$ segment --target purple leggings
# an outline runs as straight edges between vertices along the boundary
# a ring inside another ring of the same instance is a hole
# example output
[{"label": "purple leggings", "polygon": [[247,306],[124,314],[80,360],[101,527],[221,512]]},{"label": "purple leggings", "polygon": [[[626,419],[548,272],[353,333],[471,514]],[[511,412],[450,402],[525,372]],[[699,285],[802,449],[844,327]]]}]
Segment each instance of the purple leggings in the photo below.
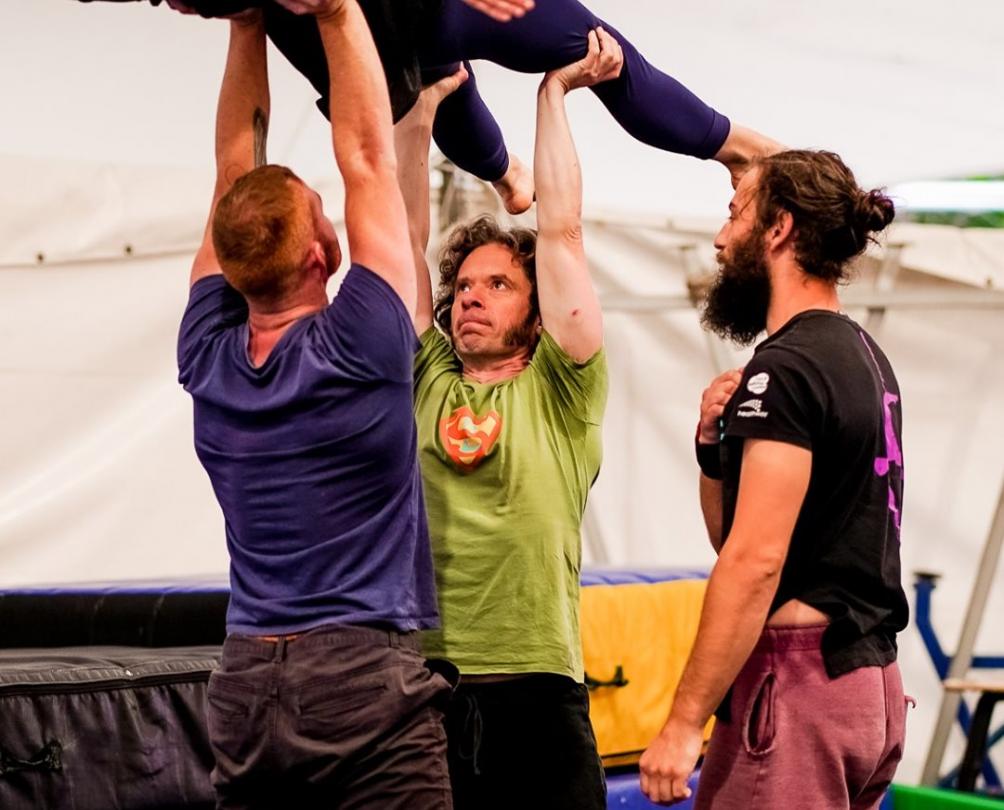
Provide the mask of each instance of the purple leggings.
[{"label": "purple leggings", "polygon": [[[580,59],[587,52],[587,34],[602,22],[576,0],[537,0],[536,8],[521,19],[501,24],[457,0],[443,0],[441,10],[429,13],[418,35],[418,64],[425,84],[454,72],[463,61],[471,77],[439,106],[432,136],[443,153],[460,168],[490,182],[500,179],[508,169],[508,154],[502,132],[480,96],[468,59],[485,59],[519,72],[542,73]],[[708,106],[676,80],[652,67],[623,36],[604,23],[603,27],[618,39],[624,51],[624,67],[620,77],[591,88],[619,123],[634,137],[657,148],[700,158],[711,158],[726,140],[730,126],[728,119]],[[296,68],[307,77],[322,97],[318,106],[327,115],[328,73],[323,46],[314,20],[295,15],[272,3],[264,5],[268,35]],[[392,37],[382,53],[394,99],[403,114],[414,97],[394,79],[416,54],[400,52]],[[391,15],[378,1],[369,5],[370,15]],[[388,20],[392,34],[408,24],[407,18]]]},{"label": "purple leggings", "polygon": [[651,66],[623,36],[575,0],[538,0],[535,8],[524,17],[500,24],[458,0],[444,0],[441,15],[431,20],[419,43],[419,60],[426,83],[453,72],[462,61],[472,77],[440,105],[432,134],[443,154],[461,168],[487,181],[498,180],[508,168],[508,155],[500,128],[479,96],[468,60],[484,59],[519,72],[542,73],[576,61],[587,53],[587,32],[600,25],[620,42],[625,57],[621,77],[590,88],[623,128],[636,139],[660,149],[705,159],[714,156],[727,138],[730,126],[728,119],[707,105],[679,82]]},{"label": "purple leggings", "polygon": [[878,807],[902,757],[905,732],[906,703],[900,673],[895,661],[885,667],[865,666],[832,679],[827,675],[820,646],[825,626],[767,628],[733,686],[729,721],[716,723],[702,769],[695,804],[695,810],[768,810],[785,807],[869,810]]},{"label": "purple leggings", "polygon": [[641,142],[665,151],[705,159],[714,157],[729,135],[729,119],[709,106],[676,79],[654,68],[630,42],[576,0],[538,0],[535,8],[524,17],[501,24],[458,0],[443,0],[443,10],[420,39],[419,60],[426,83],[454,71],[462,61],[472,77],[440,105],[432,135],[443,154],[463,170],[491,182],[504,176],[510,162],[500,128],[479,94],[468,59],[483,59],[523,73],[542,73],[582,58],[587,50],[586,36],[599,24],[619,41],[625,60],[619,77],[590,88],[620,125]]}]

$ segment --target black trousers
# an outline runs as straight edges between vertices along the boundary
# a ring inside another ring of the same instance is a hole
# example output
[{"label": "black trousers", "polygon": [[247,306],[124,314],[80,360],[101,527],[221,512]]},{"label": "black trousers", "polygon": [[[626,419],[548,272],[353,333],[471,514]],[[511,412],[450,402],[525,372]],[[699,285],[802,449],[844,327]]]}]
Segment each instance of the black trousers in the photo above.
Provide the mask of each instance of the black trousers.
[{"label": "black trousers", "polygon": [[589,700],[585,686],[561,675],[536,674],[510,680],[487,683],[459,683],[447,713],[448,760],[456,810],[606,810],[606,789],[604,776],[588,714]]},{"label": "black trousers", "polygon": [[222,667],[211,676],[208,692],[208,725],[216,766],[212,775],[220,810],[313,810],[451,810],[443,713],[451,688],[446,678],[427,669],[414,636],[368,628],[343,626],[318,629],[295,638],[272,642],[245,636],[229,636],[224,643]]}]

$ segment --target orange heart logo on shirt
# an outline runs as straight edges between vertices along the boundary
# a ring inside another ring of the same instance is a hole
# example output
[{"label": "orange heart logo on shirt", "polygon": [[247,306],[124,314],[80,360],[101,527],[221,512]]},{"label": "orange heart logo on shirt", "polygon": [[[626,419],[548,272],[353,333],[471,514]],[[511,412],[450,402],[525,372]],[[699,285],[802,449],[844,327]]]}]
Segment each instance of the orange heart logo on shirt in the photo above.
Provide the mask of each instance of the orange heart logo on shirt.
[{"label": "orange heart logo on shirt", "polygon": [[493,409],[482,417],[478,418],[467,405],[458,408],[447,418],[441,420],[439,425],[440,437],[447,454],[450,458],[462,471],[469,472],[476,468],[492,449],[501,431],[502,423],[500,415]]}]

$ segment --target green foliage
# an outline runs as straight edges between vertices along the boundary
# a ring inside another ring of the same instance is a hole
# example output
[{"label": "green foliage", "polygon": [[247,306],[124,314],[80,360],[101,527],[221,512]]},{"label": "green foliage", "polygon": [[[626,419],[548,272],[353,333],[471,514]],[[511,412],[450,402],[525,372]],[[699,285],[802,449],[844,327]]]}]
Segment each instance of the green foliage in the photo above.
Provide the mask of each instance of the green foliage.
[{"label": "green foliage", "polygon": [[964,228],[1004,228],[1004,212],[991,212],[972,214],[953,212],[918,212],[904,214],[903,220],[927,224],[940,224],[951,225]]},{"label": "green foliage", "polygon": [[[926,212],[904,213],[902,220],[927,224],[940,224],[966,228],[1004,228],[1004,211],[983,212],[973,214],[948,211],[944,212]],[[1004,181],[1004,175],[981,175],[963,178],[967,181],[977,182],[984,181]]]}]

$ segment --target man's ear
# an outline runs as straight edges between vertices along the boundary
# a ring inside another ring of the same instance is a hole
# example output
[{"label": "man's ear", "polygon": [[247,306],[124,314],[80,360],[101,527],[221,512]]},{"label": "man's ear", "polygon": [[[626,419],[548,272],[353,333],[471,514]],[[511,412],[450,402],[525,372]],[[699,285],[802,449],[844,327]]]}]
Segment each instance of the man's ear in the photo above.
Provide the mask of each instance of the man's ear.
[{"label": "man's ear", "polygon": [[310,243],[306,259],[306,267],[309,273],[317,272],[320,277],[325,282],[334,269],[326,267],[327,263],[325,251],[319,241],[315,240]]},{"label": "man's ear", "polygon": [[769,229],[766,236],[767,248],[771,251],[777,251],[783,249],[788,241],[794,235],[794,224],[792,214],[788,211],[782,209],[778,214],[774,223]]}]

